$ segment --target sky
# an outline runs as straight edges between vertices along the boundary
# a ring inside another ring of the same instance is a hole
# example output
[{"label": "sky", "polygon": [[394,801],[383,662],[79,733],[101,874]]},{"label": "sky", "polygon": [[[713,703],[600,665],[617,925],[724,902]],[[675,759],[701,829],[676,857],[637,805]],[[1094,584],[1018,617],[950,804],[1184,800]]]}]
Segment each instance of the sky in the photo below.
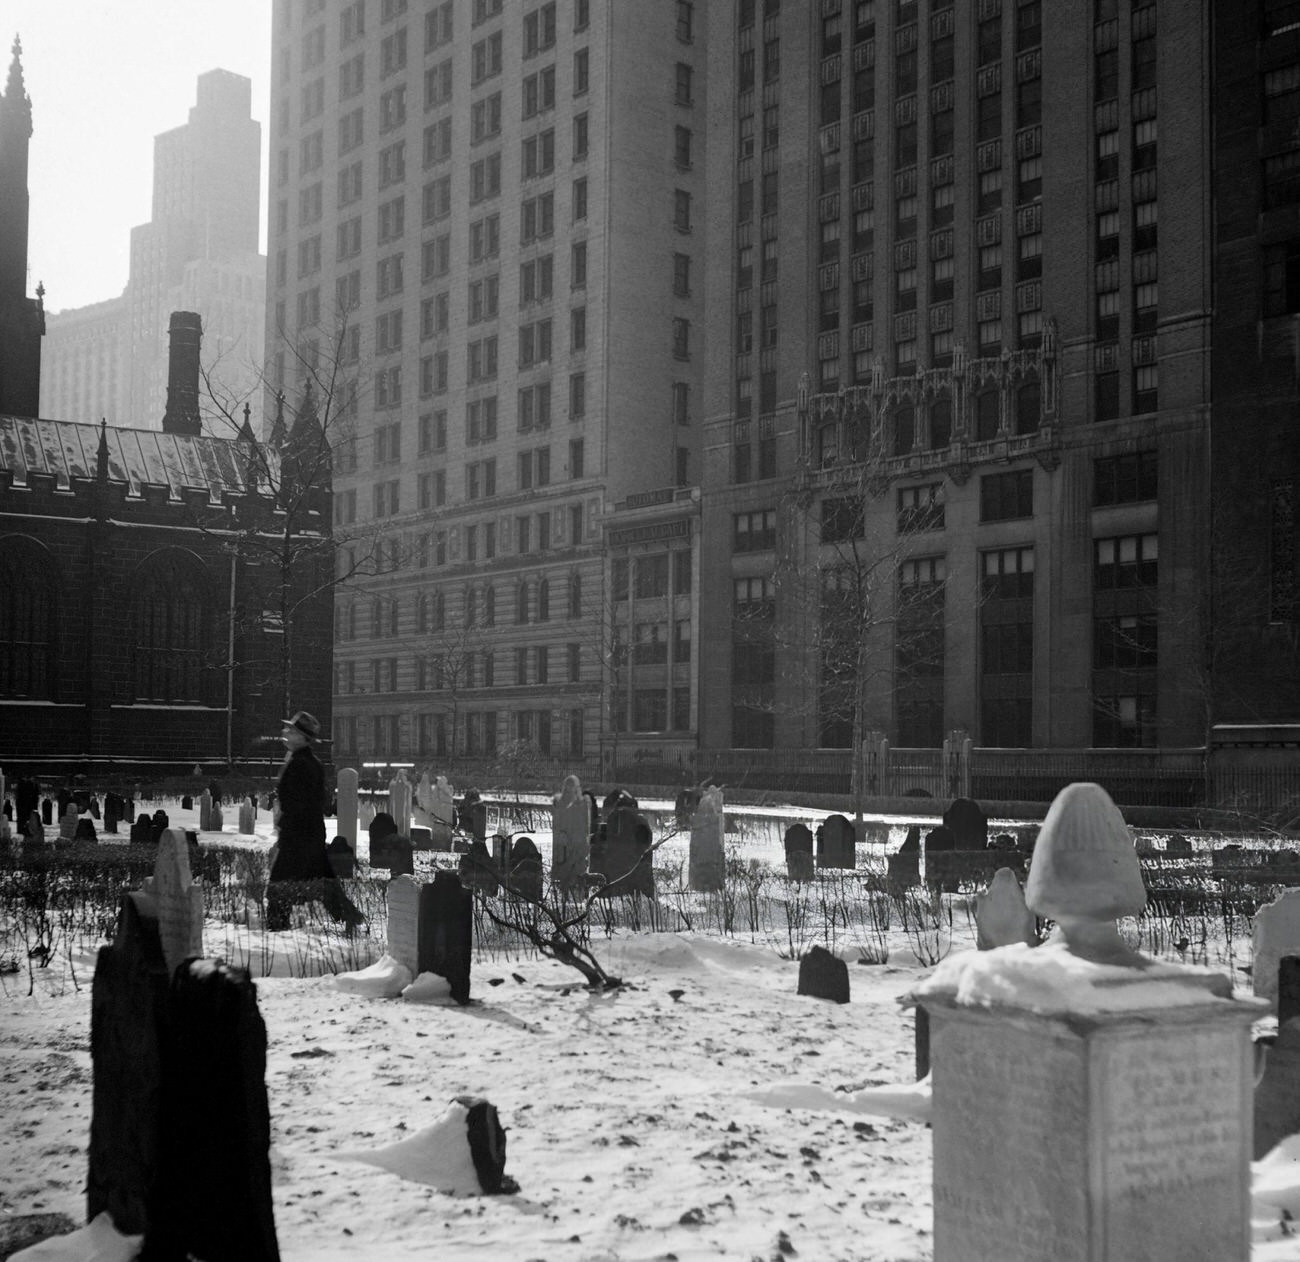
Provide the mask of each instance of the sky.
[{"label": "sky", "polygon": [[34,110],[30,160],[29,296],[44,282],[47,311],[63,310],[118,296],[128,280],[130,228],[150,220],[154,136],[187,122],[200,74],[220,67],[252,80],[253,117],[262,124],[263,250],[265,243],[265,159],[269,113],[271,0],[0,0],[0,29],[7,72],[14,33],[20,35],[25,79]]}]

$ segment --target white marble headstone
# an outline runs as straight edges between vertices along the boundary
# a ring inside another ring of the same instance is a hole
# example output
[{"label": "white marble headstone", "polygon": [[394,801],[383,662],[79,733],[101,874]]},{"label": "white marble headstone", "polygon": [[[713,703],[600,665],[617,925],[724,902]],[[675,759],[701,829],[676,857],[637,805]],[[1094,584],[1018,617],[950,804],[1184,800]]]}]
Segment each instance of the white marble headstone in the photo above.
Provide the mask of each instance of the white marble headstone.
[{"label": "white marble headstone", "polygon": [[412,788],[400,770],[389,785],[389,797],[388,812],[396,823],[399,835],[408,836],[411,823]]},{"label": "white marble headstone", "polygon": [[720,787],[712,786],[704,790],[691,822],[691,834],[689,852],[689,885],[693,891],[716,891],[722,889],[725,866],[723,829],[724,825],[723,795]]},{"label": "white marble headstone", "polygon": [[578,777],[570,774],[564,781],[561,792],[553,799],[552,881],[562,886],[577,884],[584,880],[587,872],[590,849],[591,812],[589,799],[583,795]]},{"label": "white marble headstone", "polygon": [[1254,994],[1276,1004],[1279,962],[1283,956],[1300,954],[1300,887],[1287,888],[1275,901],[1259,909],[1254,920],[1254,953],[1252,974]]},{"label": "white marble headstone", "polygon": [[169,972],[173,972],[182,961],[202,954],[203,905],[201,884],[192,879],[186,835],[183,829],[169,827],[161,834],[152,879],[146,888],[155,900],[160,940]]},{"label": "white marble headstone", "polygon": [[240,807],[239,814],[239,823],[238,830],[241,835],[251,835],[255,834],[256,808],[252,798],[245,798]]},{"label": "white marble headstone", "polygon": [[391,880],[387,886],[388,944],[387,953],[408,969],[414,978],[418,973],[419,906],[419,886],[409,875],[402,875]]},{"label": "white marble headstone", "polygon": [[1005,867],[997,870],[988,889],[977,894],[975,914],[978,950],[986,950],[1018,943],[1033,945],[1037,942],[1036,916],[1027,907],[1021,887],[1014,871]]},{"label": "white marble headstone", "polygon": [[344,836],[355,851],[358,832],[358,771],[354,768],[342,768],[337,775],[337,796],[338,800],[336,822],[338,835]]}]

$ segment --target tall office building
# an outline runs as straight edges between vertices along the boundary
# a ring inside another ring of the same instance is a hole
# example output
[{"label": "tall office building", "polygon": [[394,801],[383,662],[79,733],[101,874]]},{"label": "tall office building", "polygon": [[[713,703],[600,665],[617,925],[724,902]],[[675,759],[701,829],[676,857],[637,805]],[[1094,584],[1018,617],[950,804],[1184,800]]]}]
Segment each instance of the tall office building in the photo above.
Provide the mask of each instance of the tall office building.
[{"label": "tall office building", "polygon": [[121,296],[85,307],[58,312],[48,317],[41,378],[42,415],[76,420],[106,417],[110,424],[160,428],[168,360],[167,333],[169,312],[180,309],[198,312],[204,323],[204,358],[215,396],[205,402],[207,430],[227,438],[235,432],[218,413],[223,407],[239,425],[246,397],[260,409],[259,371],[264,340],[265,260],[258,251],[261,125],[251,118],[251,83],[246,77],[215,69],[198,77],[196,102],[186,123],[155,137],[151,221],[131,229],[129,280]]},{"label": "tall office building", "polygon": [[[335,746],[340,760],[489,755],[520,739],[555,757],[592,759],[601,733],[646,726],[670,749],[692,745],[691,638],[695,620],[700,394],[702,384],[704,71],[688,5],[610,5],[574,0],[522,5],[483,0],[408,5],[405,0],[277,2],[274,23],[267,362],[291,413],[308,387],[336,445],[335,526],[345,564],[374,553],[379,561],[343,587],[337,598]],[[614,590],[606,584],[606,548],[618,552]]]},{"label": "tall office building", "polygon": [[[710,31],[708,77],[713,130],[706,201],[710,208],[703,537],[702,625],[720,629],[703,647],[701,744],[707,749],[846,747],[855,689],[861,687],[861,727],[903,746],[935,746],[956,729],[983,746],[1201,745],[1212,716],[1208,653],[1213,299],[1211,33],[1201,4],[1134,0],[825,0],[817,5],[739,0]],[[846,607],[864,627],[861,655],[846,661],[841,641]]]}]

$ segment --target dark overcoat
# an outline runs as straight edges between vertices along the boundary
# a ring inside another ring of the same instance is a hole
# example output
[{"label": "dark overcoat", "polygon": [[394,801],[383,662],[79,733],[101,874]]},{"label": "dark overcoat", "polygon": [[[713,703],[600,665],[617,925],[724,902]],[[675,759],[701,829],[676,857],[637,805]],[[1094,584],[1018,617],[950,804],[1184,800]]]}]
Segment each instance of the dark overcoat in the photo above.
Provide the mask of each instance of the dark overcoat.
[{"label": "dark overcoat", "polygon": [[280,813],[278,825],[278,852],[269,877],[273,881],[309,880],[333,875],[325,845],[324,801],[324,775],[322,766],[309,745],[296,750],[286,760],[278,782],[277,797]]}]

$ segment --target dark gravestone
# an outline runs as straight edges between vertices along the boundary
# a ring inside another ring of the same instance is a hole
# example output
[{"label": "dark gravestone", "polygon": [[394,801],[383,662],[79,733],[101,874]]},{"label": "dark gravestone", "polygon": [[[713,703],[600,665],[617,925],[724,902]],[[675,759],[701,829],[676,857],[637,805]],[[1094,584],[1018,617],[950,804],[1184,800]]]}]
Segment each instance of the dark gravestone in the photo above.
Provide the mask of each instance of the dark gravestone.
[{"label": "dark gravestone", "polygon": [[469,889],[476,889],[488,896],[496,895],[498,888],[498,870],[487,848],[485,841],[476,837],[470,842],[468,850],[459,861],[458,872],[462,884]]},{"label": "dark gravestone", "polygon": [[533,839],[526,835],[515,839],[511,848],[508,869],[508,888],[520,897],[533,902],[541,902],[543,894],[543,865],[541,856]]},{"label": "dark gravestone", "polygon": [[914,1049],[915,1063],[915,1075],[918,1082],[923,1079],[930,1073],[930,1032],[928,1011],[919,1003],[915,1010]]},{"label": "dark gravestone", "polygon": [[959,797],[950,804],[943,816],[943,825],[952,833],[954,840],[953,848],[960,850],[986,849],[988,828],[987,815],[975,801],[969,798]]},{"label": "dark gravestone", "polygon": [[430,851],[434,850],[432,830],[428,827],[414,826],[410,829],[410,838],[413,850],[420,851]]},{"label": "dark gravestone", "polygon": [[616,809],[605,820],[602,838],[592,844],[588,871],[604,875],[606,886],[601,897],[626,897],[639,893],[649,898],[654,898],[654,880],[652,864],[653,844],[651,828],[646,817],[633,808],[624,806]]},{"label": "dark gravestone", "polygon": [[58,815],[61,820],[67,812],[67,807],[73,800],[73,795],[68,789],[63,789],[58,791],[56,796],[58,809]]},{"label": "dark gravestone", "polygon": [[129,841],[134,844],[148,844],[154,841],[151,820],[147,814],[141,813],[131,827]]},{"label": "dark gravestone", "polygon": [[1278,962],[1278,1022],[1276,1038],[1265,1044],[1263,1073],[1258,1077],[1254,1093],[1254,1159],[1259,1160],[1283,1139],[1300,1131],[1300,956],[1282,956]]},{"label": "dark gravestone", "polygon": [[150,821],[151,841],[156,844],[160,839],[162,834],[170,825],[169,817],[165,811],[159,808],[154,813]]},{"label": "dark gravestone", "polygon": [[181,809],[185,810],[189,810],[193,809],[194,803],[191,795],[184,795],[181,800]]},{"label": "dark gravestone", "polygon": [[817,868],[851,869],[856,869],[856,839],[852,823],[842,814],[832,814],[826,818],[817,830]]},{"label": "dark gravestone", "polygon": [[498,833],[492,839],[491,851],[493,864],[503,884],[506,882],[506,878],[511,866],[512,841],[508,834]]},{"label": "dark gravestone", "polygon": [[469,1004],[472,946],[473,899],[457,875],[447,871],[437,871],[432,882],[421,886],[419,892],[417,953],[419,973],[431,972],[448,979],[453,999],[460,1004]]},{"label": "dark gravestone", "polygon": [[820,946],[814,946],[800,959],[798,994],[833,1001],[841,1004],[850,1002],[850,989],[847,963]]},{"label": "dark gravestone", "polygon": [[41,803],[41,816],[43,825],[51,825],[53,821],[53,804],[50,798],[44,798]]},{"label": "dark gravestone", "polygon": [[77,823],[73,839],[76,842],[82,842],[97,843],[97,836],[93,819],[89,817],[80,817]]},{"label": "dark gravestone", "polygon": [[601,808],[602,818],[606,820],[616,811],[622,809],[628,809],[635,811],[640,808],[637,799],[626,790],[619,788],[614,788],[606,797]]},{"label": "dark gravestone", "polygon": [[386,834],[377,839],[372,837],[370,845],[370,867],[375,868],[383,868],[388,869],[392,877],[403,875],[414,875],[414,864],[412,847],[408,838],[394,834]]},{"label": "dark gravestone", "polygon": [[386,812],[378,812],[373,817],[367,827],[368,834],[372,845],[377,840],[381,840],[396,835],[399,831],[395,821],[391,815]]},{"label": "dark gravestone", "polygon": [[504,1171],[506,1151],[506,1134],[500,1122],[496,1108],[483,1098],[462,1096],[455,1098],[456,1102],[467,1108],[466,1125],[470,1154],[480,1186],[486,1194],[500,1194],[504,1189]]},{"label": "dark gravestone", "polygon": [[694,788],[682,788],[677,794],[674,807],[675,821],[678,828],[684,830],[689,828],[693,816],[699,805],[701,794],[701,790]]},{"label": "dark gravestone", "polygon": [[926,880],[928,885],[937,885],[942,892],[955,892],[957,888],[957,878],[944,870],[942,857],[956,850],[956,842],[953,832],[945,825],[939,825],[926,834],[923,845],[926,862]]},{"label": "dark gravestone", "polygon": [[27,844],[32,845],[45,844],[45,832],[39,811],[33,810],[28,817],[25,835]]},{"label": "dark gravestone", "polygon": [[89,813],[92,818],[97,820],[101,818],[101,807],[98,797],[92,795],[89,800]]},{"label": "dark gravestone", "polygon": [[1165,850],[1167,854],[1176,855],[1189,855],[1193,854],[1193,848],[1189,840],[1181,834],[1173,834],[1167,839]]},{"label": "dark gravestone", "polygon": [[919,866],[919,851],[902,849],[887,856],[887,881],[894,885],[905,888],[917,885],[920,881]]},{"label": "dark gravestone", "polygon": [[114,942],[99,949],[92,987],[91,1048],[93,1067],[92,1115],[87,1184],[88,1220],[107,1209],[119,1233],[143,1235],[156,1209],[157,1185],[161,1161],[163,1093],[160,1037],[165,1025],[169,979],[151,899],[142,894],[128,894],[122,899]]},{"label": "dark gravestone", "polygon": [[104,829],[106,833],[116,835],[118,824],[123,817],[122,810],[123,803],[119,795],[109,792],[105,795],[104,810]]},{"label": "dark gravestone", "polygon": [[921,845],[921,830],[919,824],[909,824],[904,840],[901,844],[897,853],[905,854],[914,853],[919,854]]},{"label": "dark gravestone", "polygon": [[1280,958],[1278,965],[1278,984],[1277,999],[1279,1028],[1294,1018],[1300,1017],[1300,956],[1288,955]]},{"label": "dark gravestone", "polygon": [[809,828],[803,823],[796,823],[787,829],[784,838],[784,846],[788,877],[798,882],[812,881],[814,874],[813,836]]},{"label": "dark gravestone", "polygon": [[337,835],[327,846],[327,854],[334,876],[340,879],[352,879],[355,874],[355,854],[347,838]]},{"label": "dark gravestone", "polygon": [[163,1160],[159,1192],[143,1255],[147,1258],[202,1258],[206,1262],[279,1262],[273,1211],[270,1160],[270,1116],[265,1080],[267,1035],[257,1004],[256,989],[247,972],[215,960],[191,960],[177,969],[171,984],[166,1033],[162,1041]]},{"label": "dark gravestone", "polygon": [[487,832],[487,805],[482,801],[478,789],[468,789],[455,809],[455,823],[459,830],[482,842],[486,842]]},{"label": "dark gravestone", "polygon": [[925,854],[943,851],[951,851],[958,848],[953,834],[947,826],[941,825],[930,830],[926,835],[924,842]]}]

